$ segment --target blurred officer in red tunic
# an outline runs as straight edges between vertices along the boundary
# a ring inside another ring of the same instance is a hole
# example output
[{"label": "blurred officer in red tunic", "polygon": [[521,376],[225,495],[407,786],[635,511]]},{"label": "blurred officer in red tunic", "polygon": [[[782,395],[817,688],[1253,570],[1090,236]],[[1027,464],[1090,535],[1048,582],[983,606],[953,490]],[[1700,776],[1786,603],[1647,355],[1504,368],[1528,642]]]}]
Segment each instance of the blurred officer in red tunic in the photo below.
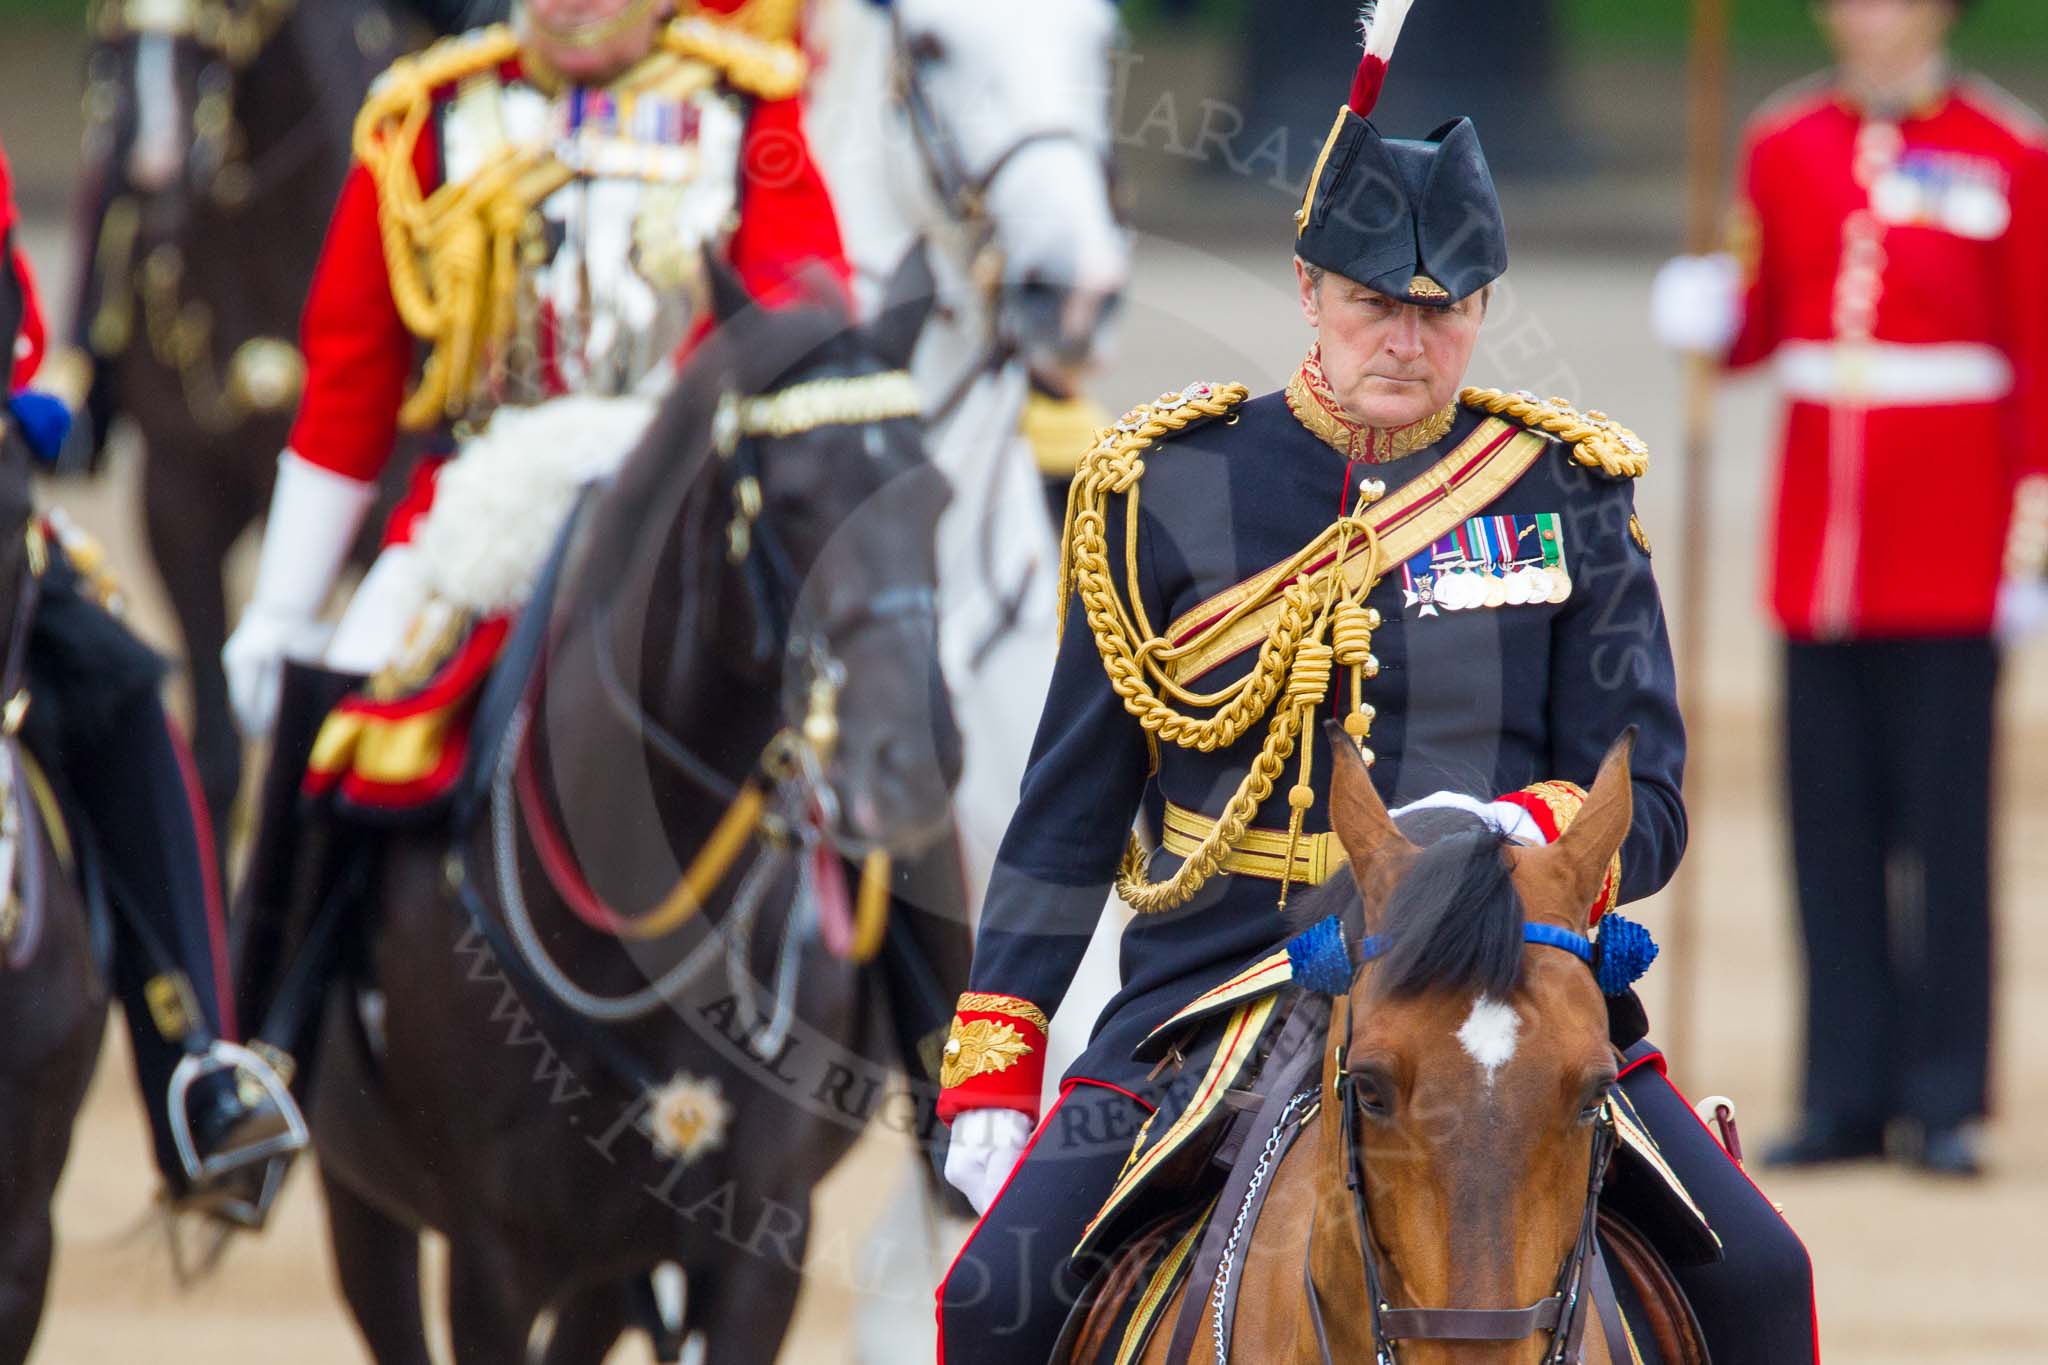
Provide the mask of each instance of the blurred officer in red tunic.
[{"label": "blurred officer in red tunic", "polygon": [[771,298],[816,264],[844,284],[847,271],[834,213],[804,138],[798,105],[805,63],[793,40],[797,5],[787,0],[523,0],[509,23],[472,30],[400,62],[373,87],[304,316],[307,386],[273,494],[253,597],[224,653],[231,695],[246,734],[270,733],[285,656],[313,658],[342,673],[370,674],[387,662],[428,597],[424,571],[408,540],[431,498],[435,461],[426,461],[390,524],[385,547],[331,637],[315,624],[371,503],[400,425],[441,431],[445,452],[503,412],[566,397],[617,400],[623,450],[682,346],[704,322],[702,271],[706,256],[728,264],[757,296]]},{"label": "blurred officer in red tunic", "polygon": [[1971,1125],[1986,1113],[1990,1024],[1989,804],[1998,641],[2032,630],[2048,613],[2042,577],[2048,547],[2048,269],[2048,133],[2036,115],[1987,83],[1951,69],[1946,39],[1970,0],[1823,0],[1816,13],[1841,63],[1835,72],[1782,93],[1748,127],[1732,252],[1667,264],[1652,299],[1656,330],[1668,345],[1724,355],[1732,367],[1771,361],[1787,399],[1770,598],[1786,644],[1786,759],[1797,886],[1807,959],[1807,1051],[1801,1126],[1769,1156],[1794,1166],[1880,1155],[1893,1120],[1907,1120],[1915,1159],[1931,1170],[1966,1175],[1979,1169]]}]

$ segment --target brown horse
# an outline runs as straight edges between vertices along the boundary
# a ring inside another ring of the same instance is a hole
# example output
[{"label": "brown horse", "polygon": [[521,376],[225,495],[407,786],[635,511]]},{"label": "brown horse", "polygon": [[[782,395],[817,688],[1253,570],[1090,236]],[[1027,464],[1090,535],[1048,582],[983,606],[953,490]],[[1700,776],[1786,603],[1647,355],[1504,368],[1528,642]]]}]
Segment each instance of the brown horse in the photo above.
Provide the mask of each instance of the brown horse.
[{"label": "brown horse", "polygon": [[[1331,818],[1352,866],[1297,913],[1338,913],[1357,972],[1348,995],[1333,997],[1319,1081],[1304,1086],[1264,1149],[1263,1204],[1225,1197],[1215,1219],[1253,1210],[1227,1242],[1214,1281],[1182,1287],[1159,1316],[1142,1361],[1451,1363],[1697,1361],[1684,1314],[1637,1313],[1633,1345],[1610,1302],[1596,1201],[1616,1139],[1610,1102],[1618,1067],[1602,994],[1588,965],[1560,948],[1577,936],[1630,820],[1629,738],[1609,753],[1585,807],[1560,839],[1546,848],[1521,847],[1464,813],[1424,812],[1393,822],[1356,751],[1338,732]],[[1192,1349],[1176,1357],[1182,1301],[1198,1295]],[[1093,1320],[1073,1358],[1094,1360],[1106,1327]],[[1245,1159],[1260,1160],[1262,1133],[1255,1133]]]},{"label": "brown horse", "polygon": [[[918,852],[941,832],[959,759],[935,659],[934,528],[947,496],[911,421],[863,418],[852,395],[903,365],[923,307],[887,313],[873,334],[854,333],[830,310],[754,313],[723,322],[686,370],[643,444],[585,515],[552,609],[536,601],[523,624],[555,622],[539,670],[489,770],[497,773],[481,829],[390,838],[374,882],[379,921],[353,991],[336,993],[319,1050],[312,1118],[344,1293],[381,1365],[425,1365],[416,1236],[426,1226],[448,1236],[452,1338],[459,1362],[599,1362],[628,1326],[653,1324],[648,1275],[668,1263],[688,1282],[681,1329],[702,1334],[717,1362],[773,1361],[795,1304],[808,1234],[810,1194],[879,1107],[929,1131],[930,1103],[886,1093],[892,1047],[876,1037],[876,975],[848,959],[897,948],[902,909],[884,934],[865,912],[845,942],[844,865]],[[674,903],[754,792],[766,802],[764,838],[664,933],[608,908]]]},{"label": "brown horse", "polygon": [[[60,847],[61,827],[49,824],[26,754],[12,731],[21,718],[10,703],[0,748],[0,1021],[0,1232],[0,1364],[15,1365],[26,1359],[40,1320],[53,1246],[51,1202],[69,1153],[73,1124],[91,1077],[104,1031],[108,994],[81,897]],[[7,698],[18,697],[34,597],[36,540],[28,452],[19,440],[0,439],[0,673]]]},{"label": "brown horse", "polygon": [[117,412],[133,418],[143,443],[142,507],[150,549],[179,623],[191,675],[194,753],[213,823],[222,830],[239,784],[242,756],[219,657],[229,627],[222,566],[233,543],[265,510],[304,370],[294,340],[326,224],[349,161],[352,120],[371,79],[398,55],[401,31],[380,0],[172,0],[147,6],[108,0],[94,8],[95,42],[89,59],[87,167],[77,248],[84,272],[73,335],[96,360],[91,408],[100,439]]}]

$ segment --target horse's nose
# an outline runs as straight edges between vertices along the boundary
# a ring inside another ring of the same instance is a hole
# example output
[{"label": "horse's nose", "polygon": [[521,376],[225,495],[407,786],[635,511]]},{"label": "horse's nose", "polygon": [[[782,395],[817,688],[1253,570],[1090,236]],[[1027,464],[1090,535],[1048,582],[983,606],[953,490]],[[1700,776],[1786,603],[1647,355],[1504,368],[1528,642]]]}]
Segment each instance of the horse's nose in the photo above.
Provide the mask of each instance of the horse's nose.
[{"label": "horse's nose", "polygon": [[950,810],[950,791],[958,776],[958,738],[948,743],[944,734],[934,735],[931,742],[895,734],[883,736],[863,754],[856,752],[842,755],[846,833],[863,842],[888,847],[901,854],[921,851],[945,828]]},{"label": "horse's nose", "polygon": [[1004,287],[1003,308],[1011,338],[1025,351],[1035,368],[1079,371],[1096,359],[1121,302],[1121,287],[1113,284],[1075,283],[1033,271]]}]

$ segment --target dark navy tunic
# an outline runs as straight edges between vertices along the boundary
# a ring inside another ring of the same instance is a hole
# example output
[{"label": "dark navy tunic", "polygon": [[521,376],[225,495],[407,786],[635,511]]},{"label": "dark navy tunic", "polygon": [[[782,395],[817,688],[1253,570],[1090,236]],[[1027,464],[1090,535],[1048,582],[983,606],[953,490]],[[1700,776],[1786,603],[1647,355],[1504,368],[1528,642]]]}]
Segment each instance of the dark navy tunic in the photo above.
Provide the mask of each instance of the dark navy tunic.
[{"label": "dark navy tunic", "polygon": [[[1643,898],[1666,884],[1687,837],[1680,792],[1685,745],[1666,626],[1646,544],[1631,533],[1633,482],[1580,464],[1556,442],[1480,514],[1555,514],[1573,587],[1566,601],[1423,614],[1394,566],[1365,600],[1385,618],[1372,643],[1381,668],[1362,695],[1378,711],[1370,736],[1376,786],[1390,807],[1445,789],[1488,800],[1552,778],[1589,786],[1608,747],[1635,725],[1633,824],[1623,849],[1620,900]],[[1164,800],[1217,818],[1264,742],[1270,711],[1229,748],[1207,753],[1159,743],[1156,772],[1147,735],[1114,693],[1078,600],[1070,602],[1055,672],[1020,795],[986,898],[969,990],[1025,999],[1050,1016],[1066,992],[1106,901],[1135,816],[1157,831]],[[1385,463],[1351,462],[1295,420],[1280,392],[1148,447],[1140,486],[1139,581],[1143,607],[1155,631],[1215,595],[1294,554],[1350,509],[1361,481],[1378,477],[1391,494],[1438,463],[1486,419],[1464,407],[1438,444]],[[1122,984],[1069,1075],[1143,1091],[1150,1065],[1131,1060],[1134,1046],[1183,1004],[1282,942],[1277,881],[1217,873],[1186,907],[1135,919],[1121,939]],[[1325,831],[1331,758],[1319,724],[1308,729],[1317,799],[1304,830]],[[1252,824],[1284,831],[1298,752]],[[1111,497],[1106,541],[1118,591],[1123,590],[1124,500]],[[1254,648],[1191,683],[1209,693],[1252,666]],[[1324,714],[1340,717],[1350,706],[1350,670],[1338,668]],[[1162,850],[1151,859],[1151,878],[1169,876],[1179,860]]]}]

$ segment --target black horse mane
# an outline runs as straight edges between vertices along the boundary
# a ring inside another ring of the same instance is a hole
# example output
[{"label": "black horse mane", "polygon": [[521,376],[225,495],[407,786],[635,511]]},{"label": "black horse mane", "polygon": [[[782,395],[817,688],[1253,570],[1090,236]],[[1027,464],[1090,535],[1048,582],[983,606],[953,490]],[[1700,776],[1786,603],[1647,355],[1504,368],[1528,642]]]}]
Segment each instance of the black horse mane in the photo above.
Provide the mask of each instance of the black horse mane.
[{"label": "black horse mane", "polygon": [[[1381,952],[1376,960],[1375,989],[1391,997],[1409,997],[1431,990],[1475,990],[1502,1000],[1519,988],[1523,961],[1525,908],[1513,884],[1506,856],[1509,838],[1491,824],[1463,811],[1430,809],[1400,818],[1400,828],[1422,850],[1391,893],[1380,923]],[[1296,900],[1285,914],[1290,934],[1334,914],[1340,915],[1349,944],[1357,944],[1364,935],[1363,904],[1348,863],[1332,879]]]}]

